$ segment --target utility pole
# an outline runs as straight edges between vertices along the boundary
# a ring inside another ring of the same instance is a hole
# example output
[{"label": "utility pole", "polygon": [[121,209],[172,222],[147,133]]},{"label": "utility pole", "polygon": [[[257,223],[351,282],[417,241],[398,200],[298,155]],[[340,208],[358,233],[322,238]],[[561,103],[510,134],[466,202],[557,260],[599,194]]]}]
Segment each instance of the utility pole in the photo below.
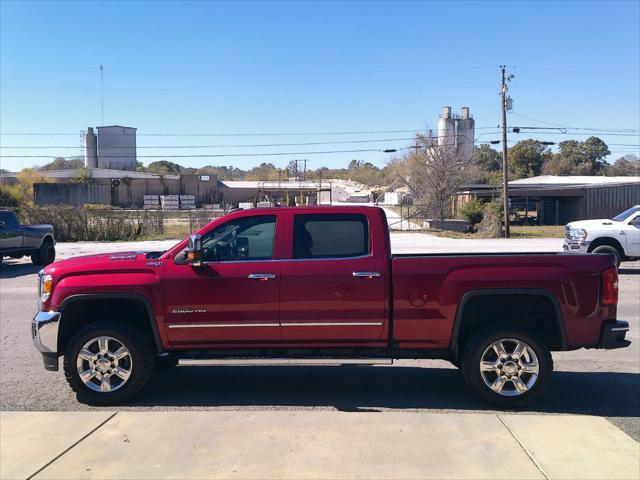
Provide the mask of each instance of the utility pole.
[{"label": "utility pole", "polygon": [[104,124],[104,90],[103,75],[104,69],[102,64],[100,64],[100,74],[101,94],[101,122],[103,126]]},{"label": "utility pole", "polygon": [[510,238],[509,213],[508,178],[508,159],[507,136],[507,118],[506,114],[507,110],[507,81],[511,81],[513,75],[506,76],[505,72],[506,66],[501,64],[500,68],[501,72],[501,80],[502,124],[503,165],[503,204],[504,226],[504,238]]},{"label": "utility pole", "polygon": [[304,164],[303,175],[303,181],[306,181],[307,162],[308,161],[307,159],[303,159]]}]

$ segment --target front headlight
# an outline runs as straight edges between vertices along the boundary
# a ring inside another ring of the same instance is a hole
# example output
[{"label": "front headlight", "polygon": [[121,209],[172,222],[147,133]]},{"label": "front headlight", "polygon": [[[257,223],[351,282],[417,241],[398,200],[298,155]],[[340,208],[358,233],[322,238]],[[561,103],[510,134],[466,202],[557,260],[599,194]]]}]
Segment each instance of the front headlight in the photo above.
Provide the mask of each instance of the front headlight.
[{"label": "front headlight", "polygon": [[52,289],[52,275],[41,275],[40,278],[39,289],[39,293],[40,301],[43,303],[48,299],[51,293]]},{"label": "front headlight", "polygon": [[569,231],[570,237],[573,240],[583,240],[587,238],[588,232],[584,229],[572,229]]}]

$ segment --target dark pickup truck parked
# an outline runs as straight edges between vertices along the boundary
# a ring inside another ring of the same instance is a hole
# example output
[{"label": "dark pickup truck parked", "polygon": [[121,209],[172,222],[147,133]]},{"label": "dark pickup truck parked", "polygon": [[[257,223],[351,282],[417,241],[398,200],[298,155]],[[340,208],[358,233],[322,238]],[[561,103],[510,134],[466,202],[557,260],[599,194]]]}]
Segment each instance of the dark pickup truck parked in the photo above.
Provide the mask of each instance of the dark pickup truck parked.
[{"label": "dark pickup truck parked", "polygon": [[3,257],[19,258],[26,255],[30,256],[33,264],[40,265],[47,265],[51,263],[55,260],[55,243],[53,226],[45,224],[39,225],[21,225],[18,220],[14,212],[5,210],[0,210],[0,264]]},{"label": "dark pickup truck parked", "polygon": [[253,209],[226,214],[166,252],[130,252],[79,257],[53,263],[39,274],[40,311],[32,321],[32,338],[48,370],[58,370],[59,356],[64,356],[64,375],[81,402],[103,405],[124,402],[142,389],[155,369],[176,366],[177,359],[242,358],[330,359],[334,361],[403,358],[442,358],[460,367],[469,386],[485,400],[502,407],[519,407],[536,400],[546,389],[553,368],[551,350],[627,347],[628,323],[616,319],[618,289],[615,263],[611,255],[532,254],[392,255],[384,210],[370,207],[301,207]]}]

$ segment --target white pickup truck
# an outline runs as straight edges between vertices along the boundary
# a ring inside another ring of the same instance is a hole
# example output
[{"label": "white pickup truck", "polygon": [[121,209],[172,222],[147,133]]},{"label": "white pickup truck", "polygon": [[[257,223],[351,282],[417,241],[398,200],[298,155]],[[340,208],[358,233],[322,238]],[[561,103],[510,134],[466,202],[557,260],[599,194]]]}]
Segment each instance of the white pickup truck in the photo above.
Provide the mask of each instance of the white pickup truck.
[{"label": "white pickup truck", "polygon": [[640,205],[636,205],[610,219],[583,220],[569,223],[565,228],[564,250],[573,253],[608,253],[614,255],[618,266],[621,261],[640,258]]}]

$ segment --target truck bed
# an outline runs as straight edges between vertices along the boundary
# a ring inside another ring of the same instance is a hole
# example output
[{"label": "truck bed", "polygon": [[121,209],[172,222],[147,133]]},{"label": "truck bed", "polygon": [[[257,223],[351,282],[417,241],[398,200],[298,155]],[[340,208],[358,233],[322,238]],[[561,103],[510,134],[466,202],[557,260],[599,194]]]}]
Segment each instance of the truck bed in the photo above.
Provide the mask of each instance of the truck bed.
[{"label": "truck bed", "polygon": [[[451,339],[452,324],[459,320],[456,316],[458,312],[463,310],[467,301],[478,293],[495,295],[496,306],[507,308],[505,296],[516,297],[515,304],[517,309],[517,295],[523,292],[534,293],[548,299],[554,309],[558,309],[566,324],[566,337],[571,340],[563,347],[570,348],[574,345],[583,345],[590,339],[598,337],[602,315],[608,315],[615,319],[615,310],[600,305],[600,274],[614,266],[613,257],[606,255],[577,255],[557,253],[537,254],[523,253],[439,254],[401,254],[391,256],[393,315],[393,337],[400,343],[417,348],[448,348]],[[522,305],[524,315],[526,305]]]}]

